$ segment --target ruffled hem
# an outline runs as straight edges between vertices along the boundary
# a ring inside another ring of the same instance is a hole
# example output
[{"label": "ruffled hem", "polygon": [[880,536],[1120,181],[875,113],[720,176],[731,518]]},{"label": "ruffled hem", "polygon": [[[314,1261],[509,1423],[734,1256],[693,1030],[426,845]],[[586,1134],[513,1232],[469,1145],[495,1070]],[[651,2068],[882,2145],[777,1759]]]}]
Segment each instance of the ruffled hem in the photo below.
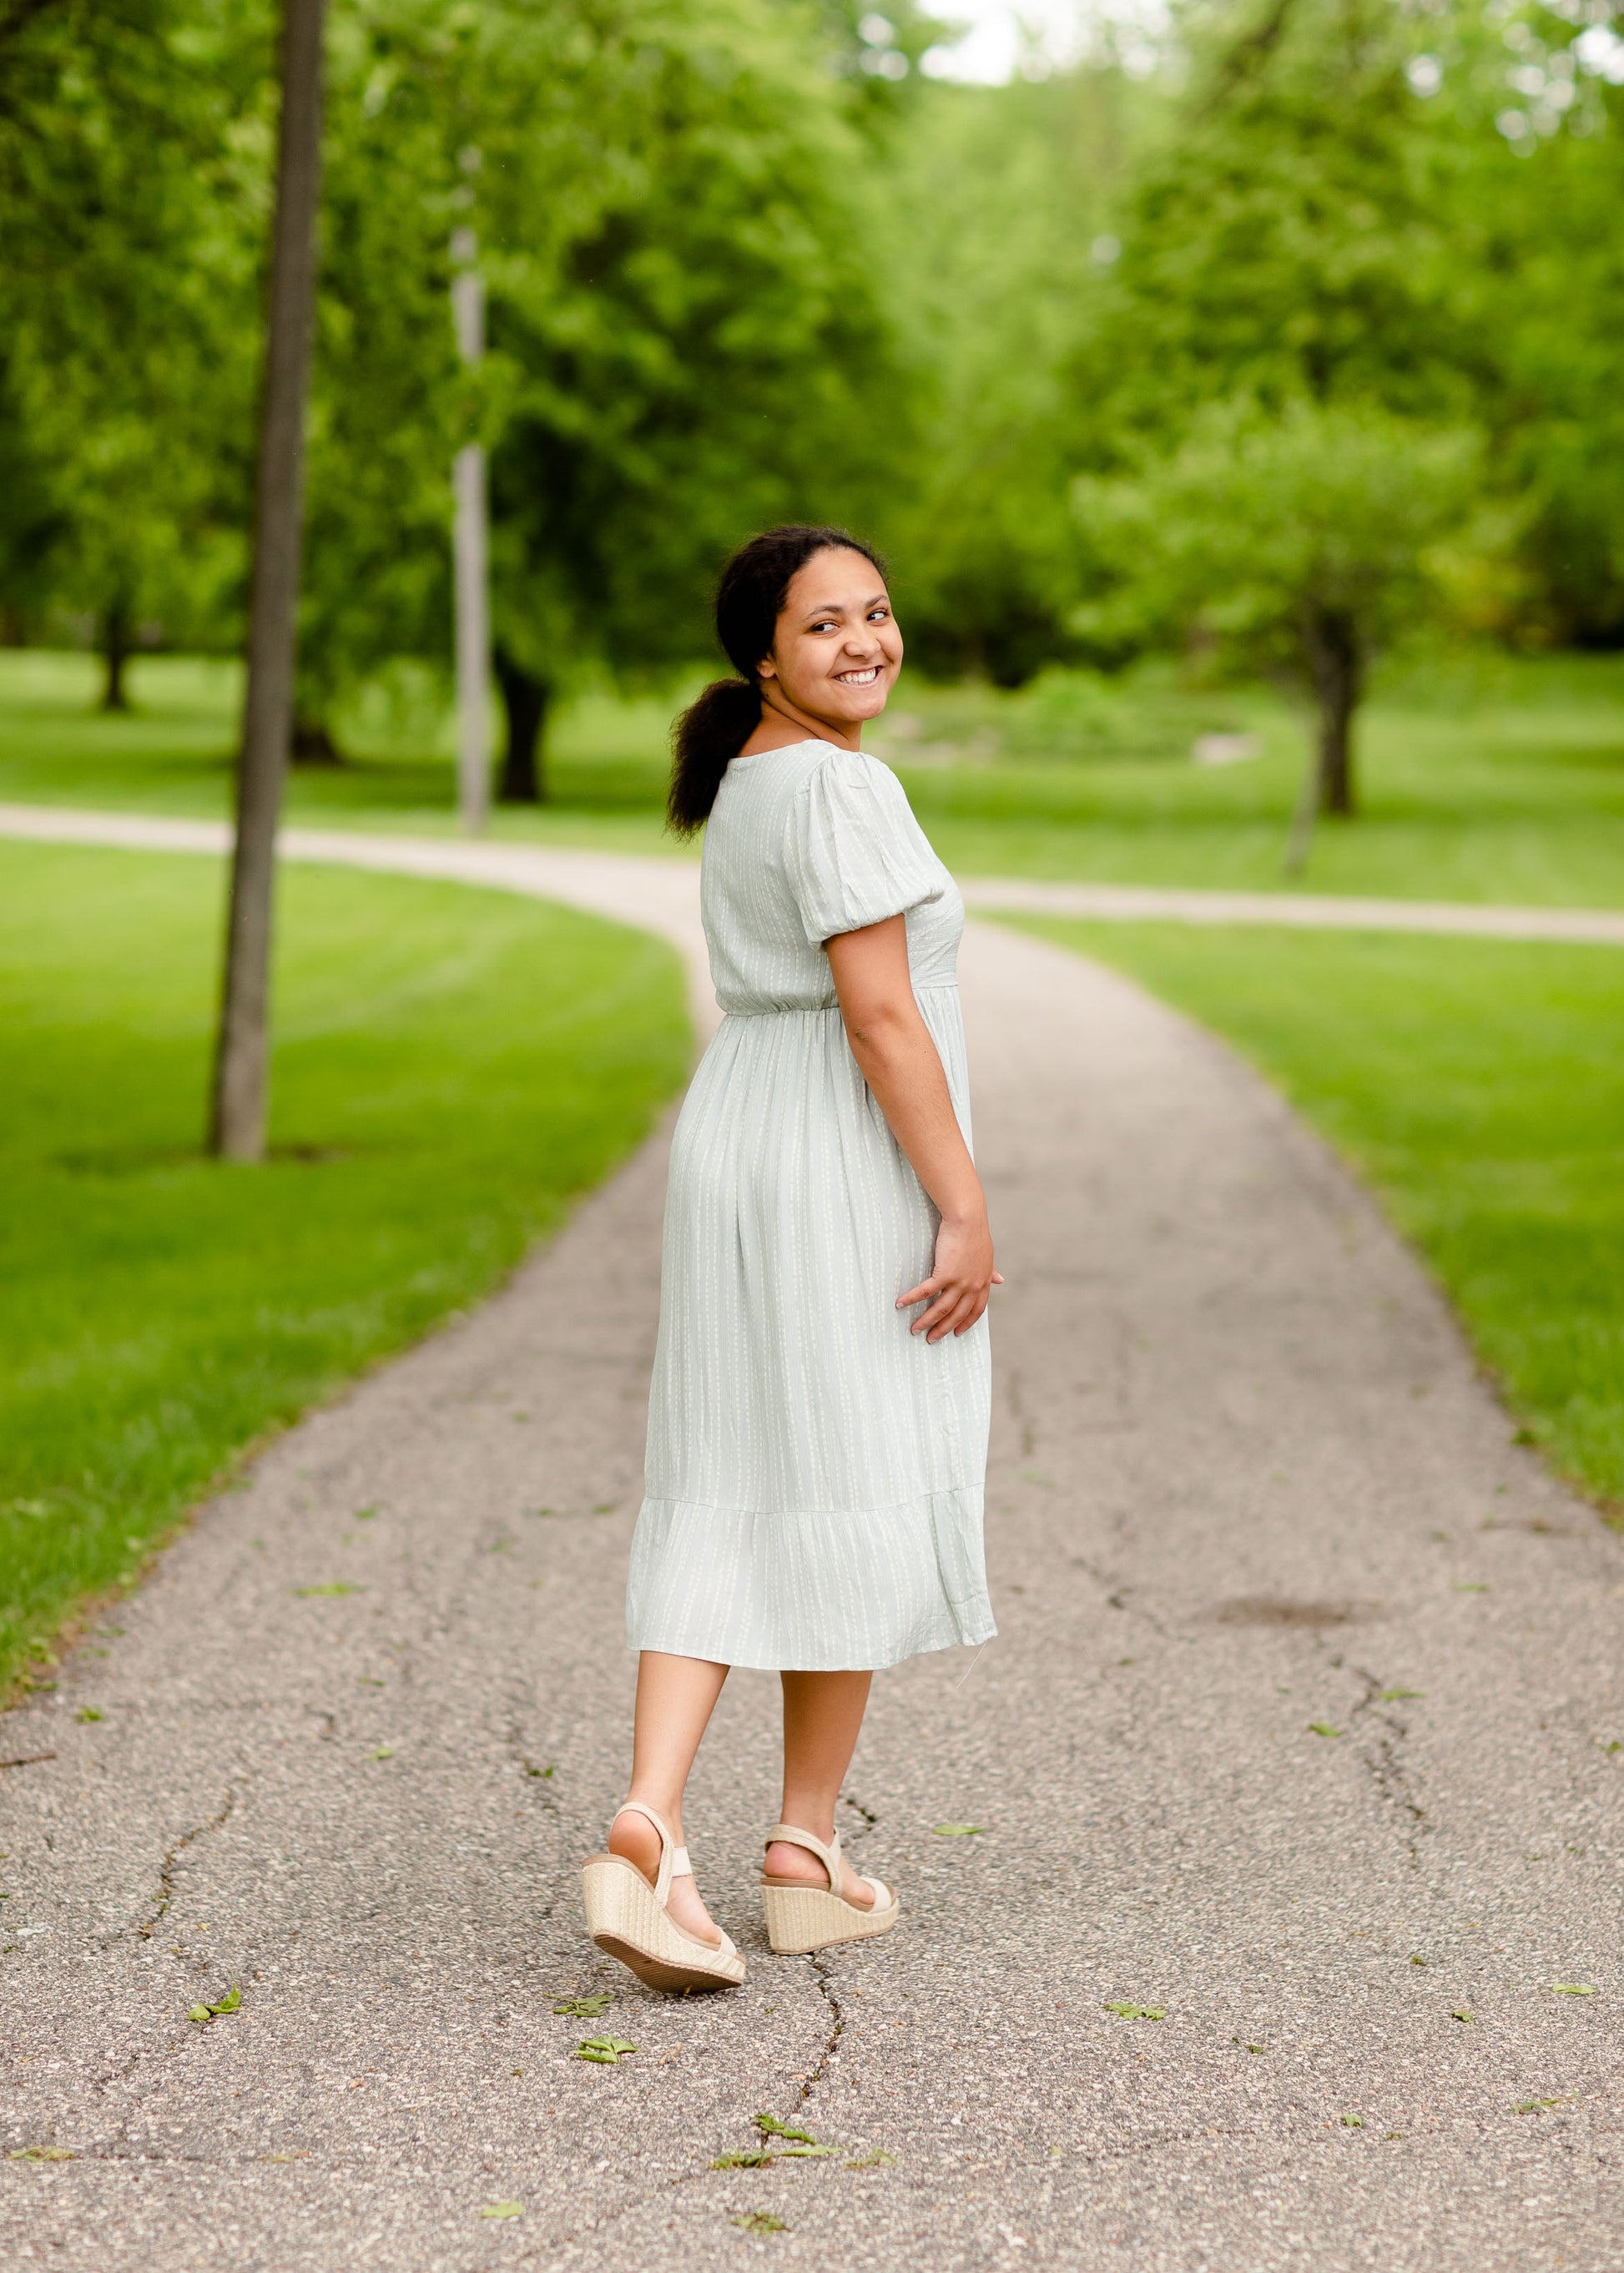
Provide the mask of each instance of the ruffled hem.
[{"label": "ruffled hem", "polygon": [[628,1645],[753,1669],[813,1671],[883,1669],[929,1651],[988,1641],[996,1632],[983,1572],[981,1488],[966,1487],[925,1495],[883,1509],[786,1512],[719,1507],[673,1499],[644,1499],[634,1537],[627,1601]]}]

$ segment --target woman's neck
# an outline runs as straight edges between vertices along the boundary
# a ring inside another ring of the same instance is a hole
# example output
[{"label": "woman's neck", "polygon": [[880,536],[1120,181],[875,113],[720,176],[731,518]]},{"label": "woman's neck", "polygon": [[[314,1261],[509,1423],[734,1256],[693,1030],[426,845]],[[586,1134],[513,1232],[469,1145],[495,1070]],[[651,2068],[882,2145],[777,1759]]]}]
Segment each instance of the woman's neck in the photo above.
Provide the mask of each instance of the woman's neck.
[{"label": "woman's neck", "polygon": [[741,755],[789,746],[808,739],[826,741],[853,752],[861,748],[861,724],[821,718],[804,711],[768,692],[763,692],[761,721],[743,746]]}]

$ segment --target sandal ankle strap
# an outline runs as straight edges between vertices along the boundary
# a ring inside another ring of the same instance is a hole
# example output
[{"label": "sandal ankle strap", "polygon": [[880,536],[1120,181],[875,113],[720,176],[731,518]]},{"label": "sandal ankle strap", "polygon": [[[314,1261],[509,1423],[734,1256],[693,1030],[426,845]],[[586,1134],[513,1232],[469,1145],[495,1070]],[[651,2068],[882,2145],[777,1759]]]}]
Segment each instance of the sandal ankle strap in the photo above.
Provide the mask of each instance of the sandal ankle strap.
[{"label": "sandal ankle strap", "polygon": [[831,1891],[839,1895],[842,1885],[840,1836],[837,1828],[829,1844],[802,1829],[779,1822],[771,1827],[765,1836],[765,1845],[780,1842],[797,1846],[816,1857],[827,1873]]},{"label": "sandal ankle strap", "polygon": [[652,1807],[638,1800],[628,1798],[616,1812],[617,1815],[629,1812],[638,1813],[649,1821],[658,1832],[661,1844],[661,1858],[654,1890],[656,1901],[664,1909],[672,1879],[695,1876],[687,1849],[675,1844],[666,1823]]}]

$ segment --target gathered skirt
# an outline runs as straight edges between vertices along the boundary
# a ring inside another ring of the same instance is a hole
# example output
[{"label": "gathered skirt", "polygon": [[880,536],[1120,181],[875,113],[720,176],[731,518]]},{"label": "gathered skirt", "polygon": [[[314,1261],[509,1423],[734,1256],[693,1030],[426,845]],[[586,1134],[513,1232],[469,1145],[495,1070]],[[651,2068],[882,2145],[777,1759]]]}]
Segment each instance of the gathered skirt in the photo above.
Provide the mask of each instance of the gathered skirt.
[{"label": "gathered skirt", "polygon": [[[982,1562],[983,1490],[989,1411],[989,1324],[930,1345],[895,1300],[930,1272],[937,1216],[853,1059],[838,1007],[726,1016],[695,1077],[675,1130],[665,1225],[659,1335],[650,1399],[645,1497],[634,1539],[627,1605],[630,1646],[750,1667],[815,1670],[879,1668],[926,1650],[987,1639],[994,1630]],[[955,986],[918,990],[961,1122],[969,1135],[963,1030]]]}]

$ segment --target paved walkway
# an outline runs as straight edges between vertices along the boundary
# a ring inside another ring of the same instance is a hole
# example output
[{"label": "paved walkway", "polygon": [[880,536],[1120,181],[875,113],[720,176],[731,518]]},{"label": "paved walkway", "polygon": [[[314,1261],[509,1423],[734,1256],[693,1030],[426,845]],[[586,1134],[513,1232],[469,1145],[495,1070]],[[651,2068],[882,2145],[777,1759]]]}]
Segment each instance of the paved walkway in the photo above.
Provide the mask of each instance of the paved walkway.
[{"label": "paved walkway", "polygon": [[[751,1879],[773,1797],[771,1679],[731,1681],[696,1778],[689,1828],[709,1896],[751,1960],[748,1986],[726,2000],[658,2000],[583,1942],[573,1871],[621,1793],[632,1669],[619,1628],[655,1308],[663,1153],[653,1143],[504,1292],[279,1441],[4,1731],[5,1814],[4,2024],[0,2251],[9,2263],[274,2273],[846,2264],[935,2273],[1050,2265],[1099,2273],[1598,2273],[1624,2265],[1620,1896],[1624,1545],[1519,1449],[1434,1294],[1371,1208],[1271,1094],[1221,1046],[1116,977],[1039,941],[973,925],[963,957],[981,1151],[1009,1285],[998,1302],[989,1542],[1000,1639],[883,1677],[842,1816],[862,1862],[898,1884],[908,1917],[889,1941],[808,1962],[766,1951]],[[693,941],[692,869],[609,859],[573,867],[570,895]],[[710,2167],[751,2145],[762,2110],[842,2150],[764,2169]],[[576,2060],[577,2041],[605,2028],[637,2046],[618,2067]],[[199,2027],[185,2013],[237,1983],[242,2009]],[[554,2015],[557,1998],[605,1991],[601,2019]]]},{"label": "paved walkway", "polygon": [[[1624,946],[1624,911],[1515,906],[1294,893],[1276,894],[999,878],[961,878],[966,902],[973,908],[1112,921],[1163,921],[1199,926],[1253,926],[1413,933],[1433,935]],[[281,835],[284,857],[433,875],[519,890],[539,889],[587,906],[598,855],[539,847],[293,827]],[[210,853],[224,851],[230,840],[227,823],[0,803],[0,837]]]}]

